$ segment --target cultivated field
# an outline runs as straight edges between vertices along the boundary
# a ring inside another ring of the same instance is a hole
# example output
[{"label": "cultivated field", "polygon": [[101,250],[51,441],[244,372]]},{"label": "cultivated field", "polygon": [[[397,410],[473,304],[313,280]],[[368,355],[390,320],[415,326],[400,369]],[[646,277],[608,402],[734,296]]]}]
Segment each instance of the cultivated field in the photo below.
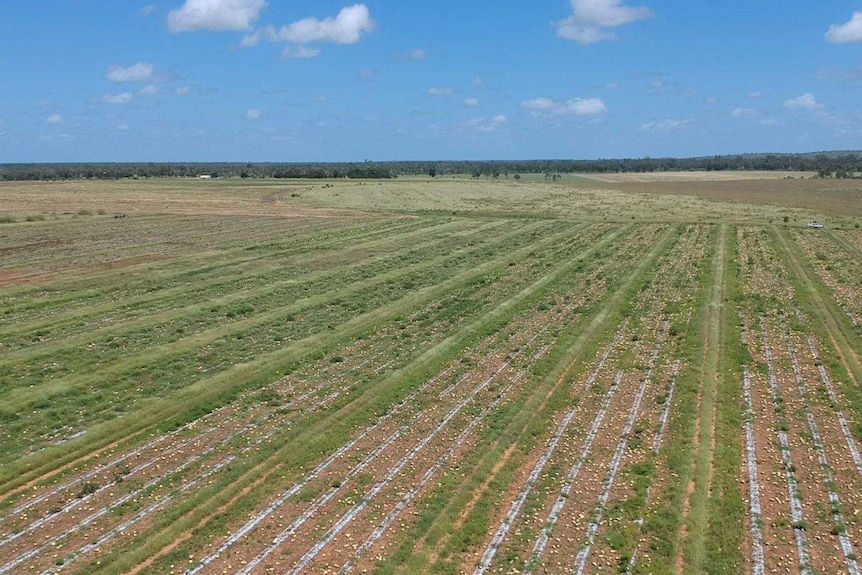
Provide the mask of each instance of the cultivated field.
[{"label": "cultivated field", "polygon": [[[692,573],[860,573],[862,569],[862,248],[862,187],[852,182],[729,178],[705,183],[688,175],[647,182],[429,181],[151,181],[0,184],[0,235],[0,573],[158,573],[190,574],[337,573]],[[825,229],[806,228],[816,218]]]}]

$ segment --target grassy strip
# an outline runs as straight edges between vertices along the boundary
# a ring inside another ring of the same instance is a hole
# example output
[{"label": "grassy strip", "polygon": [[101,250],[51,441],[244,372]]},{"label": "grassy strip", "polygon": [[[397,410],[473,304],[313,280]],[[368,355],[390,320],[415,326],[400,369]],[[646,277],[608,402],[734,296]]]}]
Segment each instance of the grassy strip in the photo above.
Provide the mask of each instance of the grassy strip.
[{"label": "grassy strip", "polygon": [[718,366],[717,412],[715,426],[714,479],[707,509],[708,522],[705,572],[713,574],[733,574],[741,572],[745,563],[742,551],[746,536],[745,521],[745,501],[739,485],[739,470],[743,450],[742,431],[744,424],[744,410],[741,401],[742,366],[749,364],[751,359],[746,346],[742,344],[740,327],[731,303],[738,300],[738,259],[735,246],[736,233],[732,231],[724,265],[724,284],[720,315],[721,349]]},{"label": "grassy strip", "polygon": [[667,481],[659,484],[644,523],[643,534],[646,541],[646,549],[635,566],[635,574],[674,574],[676,569],[675,561],[680,549],[678,538],[687,496],[687,487],[692,477],[693,463],[695,459],[695,440],[696,420],[701,384],[701,365],[704,359],[703,346],[709,326],[708,306],[714,295],[710,289],[716,282],[714,263],[718,252],[718,244],[715,240],[709,255],[712,266],[705,268],[699,280],[699,296],[695,306],[705,311],[693,315],[688,328],[683,334],[677,352],[683,366],[678,374],[673,407],[665,436],[665,443],[660,452],[656,464],[657,472],[667,477]]},{"label": "grassy strip", "polygon": [[[416,289],[399,299],[360,315],[342,324],[337,331],[327,331],[315,334],[244,363],[233,366],[209,378],[201,380],[173,394],[169,398],[142,400],[137,410],[124,418],[103,423],[89,429],[85,437],[70,441],[58,448],[50,448],[34,456],[4,467],[0,476],[0,493],[4,492],[120,439],[174,419],[189,420],[212,408],[229,402],[238,391],[278,379],[283,372],[284,366],[297,363],[348,342],[369,331],[382,322],[397,316],[406,309],[419,305],[517,260],[525,258],[541,245],[551,245],[565,236],[567,231],[546,237],[541,241],[504,254],[463,271],[438,284]],[[630,228],[624,228],[610,234],[598,245],[604,245]]]},{"label": "grassy strip", "polygon": [[[258,461],[276,461],[293,470],[304,468],[321,455],[336,449],[377,414],[384,413],[402,397],[435,373],[456,354],[483,338],[498,332],[518,314],[534,305],[551,285],[558,281],[590,255],[614,242],[632,227],[626,226],[606,235],[603,239],[563,266],[553,267],[535,281],[431,348],[419,353],[408,366],[389,375],[365,389],[361,395],[333,413],[306,421],[291,430],[289,439],[284,446],[263,455]],[[169,543],[184,533],[194,532],[194,540],[205,541],[211,533],[218,533],[227,518],[220,512],[216,518],[212,512],[233,498],[271,466],[255,467],[256,460],[236,466],[243,471],[231,470],[215,489],[209,489],[172,510],[168,516],[161,518],[155,528],[159,533],[147,537],[146,544],[127,550],[106,572],[123,572],[156,554]],[[462,276],[442,283],[435,290],[445,293],[466,280]],[[246,512],[245,505],[256,505],[254,497],[245,497],[245,504],[230,508],[230,514]],[[480,265],[479,275],[504,262],[503,258]],[[536,247],[532,244],[508,256],[516,259],[527,255]],[[185,547],[176,551],[177,556],[189,554]]]},{"label": "grassy strip", "polygon": [[705,547],[708,524],[708,500],[712,487],[714,468],[715,417],[717,409],[716,401],[718,382],[718,371],[721,352],[721,323],[725,280],[727,231],[725,226],[719,229],[718,244],[712,260],[713,276],[709,300],[704,310],[706,327],[702,343],[702,356],[700,360],[700,378],[701,383],[699,421],[699,435],[696,439],[696,448],[694,464],[694,490],[690,496],[690,509],[685,524],[685,539],[681,542],[685,573],[703,573],[706,565]]}]

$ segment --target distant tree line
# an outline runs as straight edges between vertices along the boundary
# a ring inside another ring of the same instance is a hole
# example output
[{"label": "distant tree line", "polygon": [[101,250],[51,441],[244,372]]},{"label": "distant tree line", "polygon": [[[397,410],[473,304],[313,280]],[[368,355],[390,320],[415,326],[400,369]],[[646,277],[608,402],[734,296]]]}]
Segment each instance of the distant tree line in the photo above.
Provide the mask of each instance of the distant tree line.
[{"label": "distant tree line", "polygon": [[507,177],[511,174],[538,173],[551,174],[686,171],[793,171],[816,172],[822,177],[852,177],[862,170],[862,152],[825,152],[798,154],[751,154],[680,158],[647,158],[576,160],[449,161],[406,161],[343,163],[182,163],[71,163],[49,164],[0,164],[0,181],[103,179],[187,177],[209,176],[215,178],[279,178],[302,179],[343,178],[358,179],[386,179],[403,175],[422,175],[434,178],[439,175],[466,174],[476,179]]}]

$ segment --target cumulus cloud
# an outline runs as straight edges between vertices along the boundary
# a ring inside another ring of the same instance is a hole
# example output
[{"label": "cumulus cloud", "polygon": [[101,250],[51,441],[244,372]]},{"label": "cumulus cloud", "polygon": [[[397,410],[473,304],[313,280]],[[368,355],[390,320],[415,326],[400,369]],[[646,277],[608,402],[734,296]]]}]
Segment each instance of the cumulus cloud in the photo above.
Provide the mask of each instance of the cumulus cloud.
[{"label": "cumulus cloud", "polygon": [[250,120],[255,121],[262,119],[263,115],[262,111],[258,109],[249,109],[246,114],[246,118]]},{"label": "cumulus cloud", "polygon": [[559,104],[548,98],[537,98],[524,102],[520,105],[525,109],[533,111],[541,111],[550,110],[556,108]]},{"label": "cumulus cloud", "polygon": [[640,131],[660,133],[667,133],[676,130],[681,129],[693,124],[693,120],[688,119],[680,120],[667,119],[659,122],[652,122],[644,124],[640,127]]},{"label": "cumulus cloud", "polygon": [[137,12],[137,16],[145,17],[151,15],[157,11],[158,7],[155,5],[148,5],[143,7]]},{"label": "cumulus cloud", "polygon": [[135,98],[135,94],[131,92],[126,92],[118,94],[106,94],[99,100],[103,103],[115,105],[127,104],[133,102]]},{"label": "cumulus cloud", "polygon": [[759,99],[763,97],[763,96],[762,92],[758,91],[753,92],[749,93],[748,97],[751,99]]},{"label": "cumulus cloud", "polygon": [[426,49],[414,49],[409,51],[408,58],[412,61],[421,61],[425,60],[426,56]]},{"label": "cumulus cloud", "polygon": [[602,100],[598,98],[583,99],[577,98],[568,101],[562,106],[554,110],[554,113],[562,115],[600,115],[607,112],[607,108]]},{"label": "cumulus cloud", "polygon": [[557,115],[572,115],[583,116],[600,115],[607,112],[607,108],[603,101],[599,98],[591,98],[585,99],[577,98],[569,100],[565,102],[557,102],[551,99],[542,97],[526,101],[521,104],[522,108],[530,110],[533,115],[541,115],[544,113],[549,113]]},{"label": "cumulus cloud", "polygon": [[266,0],[186,0],[180,8],[171,11],[168,15],[168,28],[171,33],[187,32],[198,30],[225,31],[241,31],[248,30],[259,18],[260,13],[267,5]]},{"label": "cumulus cloud", "polygon": [[[105,94],[99,101],[106,104],[119,105],[129,104],[135,101],[140,97],[146,97],[155,95],[159,93],[159,88],[154,85],[147,85],[136,93],[130,92],[125,92],[117,94]],[[175,92],[176,94],[181,95],[181,90],[186,90],[183,88],[178,88]]]},{"label": "cumulus cloud", "polygon": [[360,40],[363,33],[367,33],[373,30],[375,23],[371,18],[368,8],[363,4],[357,4],[342,9],[335,18],[330,17],[323,20],[315,18],[306,18],[282,27],[278,30],[269,27],[263,31],[271,41],[289,42],[299,45],[320,42],[331,42],[341,44],[355,44]]},{"label": "cumulus cloud", "polygon": [[[342,44],[354,44],[360,41],[363,34],[373,30],[375,23],[371,18],[368,8],[363,4],[357,4],[342,9],[336,16],[323,19],[308,18],[283,26],[279,29],[271,25],[265,26],[242,38],[238,46],[244,48],[257,47],[264,39],[270,42],[289,43],[294,45],[283,50],[282,56],[286,58],[311,58],[320,55],[320,50],[316,48],[306,48],[307,44],[328,42]],[[414,60],[424,59],[424,50],[413,50],[405,56]]]},{"label": "cumulus cloud", "polygon": [[58,114],[52,114],[46,118],[45,122],[48,124],[54,125],[63,123],[63,119],[62,115]]},{"label": "cumulus cloud", "polygon": [[815,97],[810,93],[806,93],[798,97],[786,100],[784,103],[784,107],[788,109],[799,110],[818,110],[824,107],[821,103],[817,102]]},{"label": "cumulus cloud", "polygon": [[153,64],[141,62],[128,67],[125,67],[117,65],[109,67],[105,76],[105,80],[118,83],[137,83],[152,82],[156,80],[155,69]]},{"label": "cumulus cloud", "polygon": [[503,115],[497,115],[489,119],[483,118],[476,118],[468,122],[468,125],[479,131],[490,132],[497,130],[502,125],[508,122],[507,116]]},{"label": "cumulus cloud", "polygon": [[582,45],[586,45],[609,40],[618,40],[617,36],[611,29],[620,26],[652,17],[652,11],[646,7],[632,7],[621,5],[622,0],[571,0],[573,14],[568,18],[556,23],[558,36],[575,41]]},{"label": "cumulus cloud", "polygon": [[758,113],[755,109],[738,107],[731,112],[731,116],[738,119],[750,118],[754,116]]},{"label": "cumulus cloud", "polygon": [[847,43],[862,42],[862,11],[858,11],[853,13],[851,20],[843,24],[837,25],[831,25],[825,36],[826,40],[831,43]]},{"label": "cumulus cloud", "polygon": [[480,104],[479,100],[476,98],[468,98],[463,101],[464,106],[471,108],[477,108],[481,105]]},{"label": "cumulus cloud", "polygon": [[315,48],[310,48],[303,46],[288,46],[283,49],[281,54],[282,58],[289,59],[304,59],[317,57],[320,53],[320,50]]},{"label": "cumulus cloud", "polygon": [[452,88],[444,87],[433,87],[428,89],[426,93],[430,96],[441,97],[446,97],[454,95],[454,91]]},{"label": "cumulus cloud", "polygon": [[191,94],[192,90],[192,88],[188,86],[183,86],[175,89],[175,94],[179,96],[185,96]]}]

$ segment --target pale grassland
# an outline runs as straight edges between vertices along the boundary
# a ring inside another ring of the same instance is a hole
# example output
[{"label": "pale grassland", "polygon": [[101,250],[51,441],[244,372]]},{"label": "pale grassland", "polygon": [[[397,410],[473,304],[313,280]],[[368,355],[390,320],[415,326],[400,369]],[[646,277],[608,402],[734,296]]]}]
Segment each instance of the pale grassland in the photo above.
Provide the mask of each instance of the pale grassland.
[{"label": "pale grassland", "polygon": [[[79,213],[144,215],[165,214],[189,215],[312,216],[414,215],[431,211],[468,214],[518,215],[592,221],[672,221],[750,223],[786,223],[791,226],[804,224],[813,219],[824,221],[831,227],[853,227],[862,217],[862,185],[854,180],[778,179],[781,174],[687,173],[675,174],[601,176],[621,181],[587,182],[583,176],[551,184],[527,175],[520,181],[502,178],[498,181],[446,178],[433,180],[415,177],[376,181],[327,180],[149,180],[0,183],[0,215],[13,217],[22,223],[27,215],[38,214],[49,218],[80,217]],[[773,175],[772,179],[738,179],[744,176],[755,178]],[[631,181],[641,177],[652,181]]]},{"label": "pale grassland", "polygon": [[704,181],[727,182],[737,182],[751,180],[762,180],[807,179],[816,176],[815,172],[765,171],[684,171],[680,172],[621,173],[591,174],[585,176],[599,181],[613,183],[646,182],[697,182]]}]

